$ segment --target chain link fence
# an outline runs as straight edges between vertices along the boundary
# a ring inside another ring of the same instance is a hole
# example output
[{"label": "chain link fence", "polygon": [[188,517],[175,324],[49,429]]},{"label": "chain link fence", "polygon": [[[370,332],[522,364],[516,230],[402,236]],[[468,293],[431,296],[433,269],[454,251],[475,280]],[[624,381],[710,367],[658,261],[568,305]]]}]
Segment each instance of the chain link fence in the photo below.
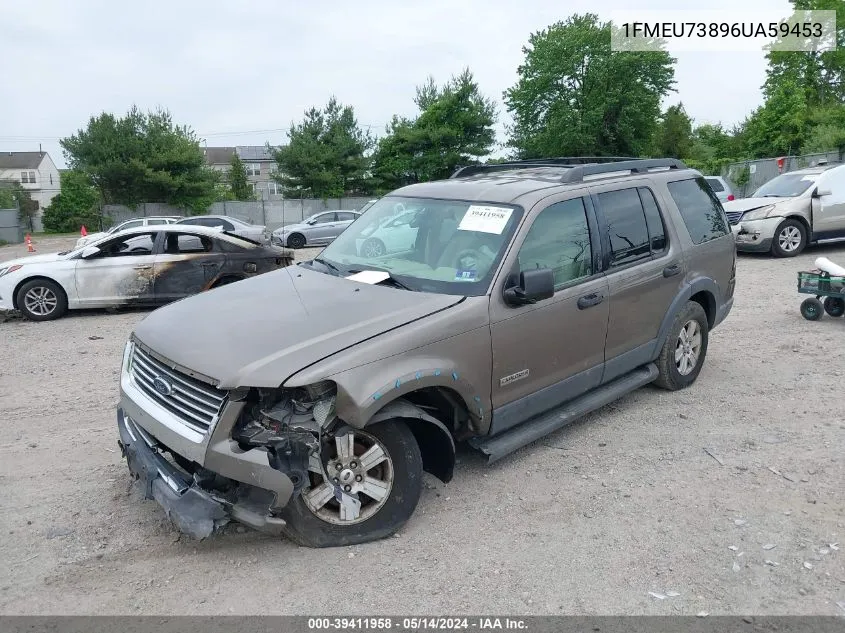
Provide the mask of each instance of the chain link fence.
[{"label": "chain link fence", "polygon": [[[842,162],[845,157],[845,150],[822,153],[744,161],[730,164],[723,169],[721,175],[732,183],[735,188],[735,195],[739,198],[748,197],[761,186],[782,173],[819,165],[825,162],[830,163]],[[783,165],[778,165],[781,160]]]},{"label": "chain link fence", "polygon": [[[370,201],[371,197],[351,197],[324,200],[320,199],[291,199],[275,200],[220,202],[212,204],[205,214],[212,215],[226,215],[253,224],[266,226],[269,232],[286,225],[297,223],[316,213],[331,210],[358,210]],[[121,205],[104,205],[101,209],[101,228],[106,228],[133,218],[160,216],[184,216],[191,215],[188,211],[162,203],[140,203],[134,208]]]}]

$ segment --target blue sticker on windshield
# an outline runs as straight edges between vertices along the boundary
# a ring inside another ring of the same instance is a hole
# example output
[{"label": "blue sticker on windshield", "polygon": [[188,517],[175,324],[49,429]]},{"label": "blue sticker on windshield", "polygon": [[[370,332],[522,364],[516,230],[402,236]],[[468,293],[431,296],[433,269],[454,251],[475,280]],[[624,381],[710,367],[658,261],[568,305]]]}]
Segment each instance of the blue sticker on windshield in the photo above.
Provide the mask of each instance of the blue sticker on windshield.
[{"label": "blue sticker on windshield", "polygon": [[455,276],[455,281],[468,281],[473,282],[477,280],[477,272],[474,270],[469,270],[457,269]]}]

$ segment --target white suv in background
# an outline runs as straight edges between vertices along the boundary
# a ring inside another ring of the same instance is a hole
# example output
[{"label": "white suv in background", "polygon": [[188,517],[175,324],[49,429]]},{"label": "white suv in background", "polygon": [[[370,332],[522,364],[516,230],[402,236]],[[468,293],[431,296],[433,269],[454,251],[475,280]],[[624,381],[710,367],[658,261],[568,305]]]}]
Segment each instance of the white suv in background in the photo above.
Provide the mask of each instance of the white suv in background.
[{"label": "white suv in background", "polygon": [[736,199],[731,186],[727,180],[721,177],[715,176],[706,176],[705,179],[721,202],[732,201]]}]

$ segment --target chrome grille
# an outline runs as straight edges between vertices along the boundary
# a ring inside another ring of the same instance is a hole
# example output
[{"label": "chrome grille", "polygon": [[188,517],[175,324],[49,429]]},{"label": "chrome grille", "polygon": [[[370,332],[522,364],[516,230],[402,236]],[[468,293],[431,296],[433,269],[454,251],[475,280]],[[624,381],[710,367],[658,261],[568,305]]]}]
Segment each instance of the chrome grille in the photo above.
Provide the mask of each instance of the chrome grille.
[{"label": "chrome grille", "polygon": [[[130,362],[131,374],[140,390],[151,399],[169,411],[188,427],[200,433],[206,433],[216,422],[221,408],[227,397],[227,392],[215,388],[207,383],[187,375],[167,365],[142,349],[136,344],[133,348]],[[161,391],[155,387],[157,382],[168,387]]]},{"label": "chrome grille", "polygon": [[727,212],[726,214],[729,221],[731,225],[737,224],[740,220],[744,212]]}]

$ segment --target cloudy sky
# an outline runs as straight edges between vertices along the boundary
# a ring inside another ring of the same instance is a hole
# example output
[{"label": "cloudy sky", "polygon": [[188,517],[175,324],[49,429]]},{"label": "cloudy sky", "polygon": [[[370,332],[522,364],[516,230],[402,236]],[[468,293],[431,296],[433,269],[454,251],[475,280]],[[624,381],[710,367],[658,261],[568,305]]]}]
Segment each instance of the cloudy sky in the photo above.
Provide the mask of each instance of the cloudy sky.
[{"label": "cloudy sky", "polygon": [[[0,16],[0,55],[4,68],[0,105],[0,150],[37,150],[39,142],[63,166],[58,140],[83,126],[90,115],[105,111],[124,113],[134,102],[143,108],[168,107],[177,122],[190,125],[210,145],[241,145],[285,142],[285,129],[310,106],[324,104],[331,94],[354,106],[359,122],[379,134],[393,114],[414,114],[413,91],[430,73],[441,83],[467,65],[475,74],[483,91],[501,103],[501,92],[513,84],[528,35],[576,12],[594,11],[606,19],[614,9],[630,9],[630,0],[453,0],[397,1],[377,0],[303,2],[291,0],[238,2],[213,0],[150,0],[128,3],[111,0],[30,0],[5,2]],[[766,61],[761,53],[682,53],[676,54],[677,91],[667,99],[667,105],[681,100],[696,122],[737,123],[760,102]],[[746,0],[743,9],[782,7],[787,12],[788,0]],[[678,6],[677,0],[641,0],[642,8],[652,10]],[[729,20],[736,0],[709,0],[708,9],[723,8]],[[500,141],[508,114],[500,107]]]}]

